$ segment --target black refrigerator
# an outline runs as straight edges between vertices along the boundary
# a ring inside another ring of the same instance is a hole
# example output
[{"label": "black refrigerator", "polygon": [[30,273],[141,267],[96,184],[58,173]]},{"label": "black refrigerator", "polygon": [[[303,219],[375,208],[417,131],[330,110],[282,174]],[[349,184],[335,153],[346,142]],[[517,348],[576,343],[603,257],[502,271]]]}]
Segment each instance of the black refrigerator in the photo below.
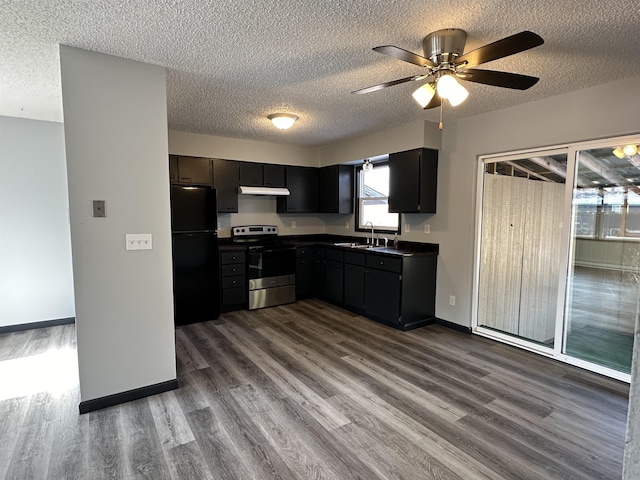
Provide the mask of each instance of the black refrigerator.
[{"label": "black refrigerator", "polygon": [[172,257],[173,261],[174,317],[176,326],[219,318],[220,311],[219,292],[219,258],[217,232],[217,203],[216,190],[208,187],[171,186]]}]

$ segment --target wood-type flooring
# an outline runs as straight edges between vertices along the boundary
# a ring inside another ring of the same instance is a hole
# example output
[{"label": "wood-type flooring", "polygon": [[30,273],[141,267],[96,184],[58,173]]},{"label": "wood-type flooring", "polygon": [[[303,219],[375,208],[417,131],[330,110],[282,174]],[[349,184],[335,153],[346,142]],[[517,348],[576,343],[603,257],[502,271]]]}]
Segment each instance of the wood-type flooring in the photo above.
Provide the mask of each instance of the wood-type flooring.
[{"label": "wood-type flooring", "polygon": [[[219,320],[180,327],[176,331],[177,365],[180,389],[83,415],[78,415],[79,391],[77,383],[64,391],[42,391],[0,396],[0,478],[25,480],[46,479],[222,479],[255,480],[331,479],[335,480],[420,479],[503,480],[526,479],[621,479],[629,386],[570,366],[482,338],[435,325],[407,332],[393,330],[318,300],[308,300],[285,306],[223,314]],[[73,325],[0,335],[0,364],[76,345]]]}]

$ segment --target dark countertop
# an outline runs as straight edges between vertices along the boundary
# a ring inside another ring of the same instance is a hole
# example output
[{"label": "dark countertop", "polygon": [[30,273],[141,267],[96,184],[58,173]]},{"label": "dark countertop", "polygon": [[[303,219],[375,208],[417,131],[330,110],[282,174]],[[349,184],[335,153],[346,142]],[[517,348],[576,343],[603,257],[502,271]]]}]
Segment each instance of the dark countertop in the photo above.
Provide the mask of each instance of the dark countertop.
[{"label": "dark countertop", "polygon": [[[347,246],[340,246],[335,243],[348,243],[363,244],[363,237],[348,237],[336,235],[324,234],[317,234],[315,235],[302,235],[296,236],[286,235],[282,235],[278,238],[289,242],[297,246],[314,246],[314,245],[339,249],[344,251],[348,251],[380,254],[394,256],[427,256],[438,255],[439,248],[439,244],[412,242],[400,241],[397,248],[391,246],[387,247],[358,248]],[[219,241],[219,247],[221,251],[240,251],[245,249],[246,247],[233,244],[230,238],[221,238]]]},{"label": "dark countertop", "polygon": [[335,243],[343,243],[341,242],[315,242],[314,245],[325,246],[323,247],[339,249],[345,251],[380,254],[396,256],[438,256],[438,250],[431,248],[415,247],[412,245],[403,244],[402,241],[397,247],[380,247],[362,248],[336,245]]}]

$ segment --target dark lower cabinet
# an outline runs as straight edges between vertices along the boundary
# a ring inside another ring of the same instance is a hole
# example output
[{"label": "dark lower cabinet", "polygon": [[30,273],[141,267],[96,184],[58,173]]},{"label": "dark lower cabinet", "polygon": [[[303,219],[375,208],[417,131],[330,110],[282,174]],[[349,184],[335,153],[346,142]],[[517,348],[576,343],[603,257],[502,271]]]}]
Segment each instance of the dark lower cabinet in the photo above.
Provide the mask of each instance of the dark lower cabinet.
[{"label": "dark lower cabinet", "polygon": [[365,301],[365,266],[349,264],[345,262],[344,269],[344,304],[357,311],[364,311]]},{"label": "dark lower cabinet", "polygon": [[[402,330],[408,330],[432,323],[435,319],[435,291],[437,255],[387,255],[369,252],[344,251],[344,262],[339,262],[334,249],[326,248],[324,298],[371,319]],[[342,265],[342,270],[337,266],[338,262]]]},{"label": "dark lower cabinet", "polygon": [[296,298],[299,299],[309,298],[313,296],[314,292],[313,283],[313,260],[310,258],[296,258]]},{"label": "dark lower cabinet", "polygon": [[321,247],[314,247],[313,252],[313,256],[312,279],[314,296],[318,298],[325,298],[325,248]]},{"label": "dark lower cabinet", "polygon": [[296,252],[296,298],[299,299],[309,298],[314,296],[313,271],[313,257],[312,255],[313,247],[308,247],[297,247]]},{"label": "dark lower cabinet", "polygon": [[364,273],[364,287],[365,297],[364,308],[365,316],[375,319],[394,326],[400,326],[401,322],[401,303],[400,295],[402,278],[400,274],[370,268],[366,268]]},{"label": "dark lower cabinet", "polygon": [[394,255],[345,250],[332,247],[305,247],[297,247],[296,282],[296,293],[298,299],[315,297],[326,300],[369,318],[401,330],[408,330],[432,323],[435,319],[435,294],[437,255]]},{"label": "dark lower cabinet", "polygon": [[247,308],[247,299],[248,295],[246,253],[245,251],[235,250],[230,251],[220,251],[220,257],[221,287],[221,311],[225,312]]},{"label": "dark lower cabinet", "polygon": [[344,283],[344,264],[338,261],[326,260],[325,265],[325,297],[329,300],[339,303],[343,303]]}]

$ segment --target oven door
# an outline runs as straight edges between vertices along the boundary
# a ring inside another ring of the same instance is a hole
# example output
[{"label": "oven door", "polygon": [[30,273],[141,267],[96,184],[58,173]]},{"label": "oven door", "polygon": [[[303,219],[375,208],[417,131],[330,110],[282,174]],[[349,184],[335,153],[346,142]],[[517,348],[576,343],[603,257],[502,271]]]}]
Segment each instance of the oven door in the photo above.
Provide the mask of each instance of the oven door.
[{"label": "oven door", "polygon": [[296,251],[295,246],[265,246],[263,247],[250,247],[248,256],[249,278],[253,279],[282,276],[287,275],[294,275],[296,271]]}]

